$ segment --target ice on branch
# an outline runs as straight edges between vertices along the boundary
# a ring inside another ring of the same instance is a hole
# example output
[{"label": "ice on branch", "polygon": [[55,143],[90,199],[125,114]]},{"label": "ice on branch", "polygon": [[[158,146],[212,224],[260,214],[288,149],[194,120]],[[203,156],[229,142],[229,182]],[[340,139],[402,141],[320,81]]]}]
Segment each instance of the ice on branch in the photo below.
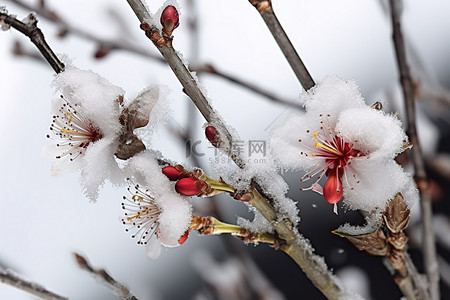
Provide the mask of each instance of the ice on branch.
[{"label": "ice on branch", "polygon": [[[183,243],[187,237],[187,232],[192,216],[192,208],[189,202],[175,191],[174,184],[161,171],[162,167],[158,165],[155,157],[150,150],[146,150],[130,159],[126,170],[132,175],[134,181],[142,184],[142,188],[134,191],[131,202],[134,202],[134,218],[126,217],[131,219],[124,222],[132,225],[139,233],[135,237],[139,237],[141,243],[147,244],[147,254],[150,258],[154,259],[158,257],[160,252],[160,245],[168,247],[174,247]],[[138,223],[134,224],[132,223],[134,219],[138,219]],[[151,228],[154,223],[155,227]],[[145,187],[146,190],[141,190]]]},{"label": "ice on branch", "polygon": [[[372,108],[365,104],[358,87],[354,81],[346,81],[334,76],[328,76],[318,85],[301,96],[307,112],[303,115],[292,115],[278,128],[273,131],[271,139],[271,150],[283,169],[302,170],[308,172],[301,178],[301,182],[314,181],[302,190],[311,190],[323,194],[328,203],[335,204],[344,198],[343,202],[349,209],[380,213],[384,210],[388,202],[398,192],[403,193],[410,207],[418,196],[411,178],[393,159],[406,148],[408,139],[399,120],[394,116]],[[328,177],[323,186],[318,183],[323,176]]]},{"label": "ice on branch", "polygon": [[[0,30],[5,31],[6,31],[10,29],[10,24],[5,23],[2,18],[1,20],[0,18]],[[8,11],[5,6],[0,6],[0,13],[6,14],[7,16],[8,12]],[[14,18],[17,16],[13,15],[9,15],[13,18]]]},{"label": "ice on branch", "polygon": [[[55,176],[64,174],[72,171],[81,170],[80,182],[87,197],[96,201],[99,189],[108,178],[113,184],[123,184],[125,177],[115,158],[126,159],[147,148],[135,134],[134,129],[146,126],[150,128],[156,126],[151,119],[151,114],[161,96],[165,97],[167,92],[160,93],[160,87],[155,85],[143,90],[138,97],[126,105],[124,101],[124,90],[112,84],[99,75],[89,70],[81,70],[68,64],[65,71],[56,75],[53,84],[57,92],[61,93],[61,97],[55,100],[53,104],[54,115],[50,129],[54,136],[47,135],[57,143],[44,149],[43,153],[57,159],[52,167],[51,174]],[[156,116],[155,121],[161,121],[161,117]]]}]

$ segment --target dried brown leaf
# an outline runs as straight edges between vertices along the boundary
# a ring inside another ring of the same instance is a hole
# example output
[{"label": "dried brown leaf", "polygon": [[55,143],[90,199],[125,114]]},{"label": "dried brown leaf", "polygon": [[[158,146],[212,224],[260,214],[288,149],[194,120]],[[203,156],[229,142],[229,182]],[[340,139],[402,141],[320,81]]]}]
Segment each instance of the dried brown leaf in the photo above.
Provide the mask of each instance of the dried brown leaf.
[{"label": "dried brown leaf", "polygon": [[376,256],[387,256],[389,252],[389,246],[387,242],[386,237],[380,227],[377,230],[371,233],[359,235],[350,235],[334,231],[334,233],[346,238],[350,242],[360,251],[366,251],[368,254]]},{"label": "dried brown leaf", "polygon": [[159,97],[159,87],[150,87],[141,92],[124,111],[128,114],[126,118],[127,122],[127,127],[132,133],[134,129],[146,126],[149,122],[150,114],[157,101]]},{"label": "dried brown leaf", "polygon": [[404,201],[403,196],[398,192],[395,197],[390,202],[383,215],[384,220],[386,225],[390,231],[394,233],[398,233],[405,229],[408,225],[410,217],[410,211]]}]

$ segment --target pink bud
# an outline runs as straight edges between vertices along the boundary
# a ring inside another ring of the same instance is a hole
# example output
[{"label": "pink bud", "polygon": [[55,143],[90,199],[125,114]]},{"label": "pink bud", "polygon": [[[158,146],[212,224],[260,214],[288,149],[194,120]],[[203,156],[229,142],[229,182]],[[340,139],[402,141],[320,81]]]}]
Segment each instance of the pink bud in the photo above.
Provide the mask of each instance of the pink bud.
[{"label": "pink bud", "polygon": [[205,133],[208,140],[215,146],[217,146],[218,138],[216,132],[217,132],[215,128],[216,127],[211,126],[207,126],[205,130]]},{"label": "pink bud", "polygon": [[183,195],[188,196],[194,196],[200,194],[203,190],[207,184],[203,181],[191,178],[183,178],[176,183],[175,188],[177,192]]},{"label": "pink bud", "polygon": [[175,7],[171,5],[168,5],[163,11],[161,15],[160,21],[163,27],[163,33],[168,36],[170,37],[172,34],[173,30],[179,26],[179,16],[177,11]]},{"label": "pink bud", "polygon": [[167,176],[169,179],[170,180],[174,181],[179,179],[179,175],[181,174],[181,171],[177,170],[175,167],[171,166],[167,166],[163,168],[162,169],[163,174]]},{"label": "pink bud", "polygon": [[178,242],[180,245],[184,243],[187,239],[189,235],[189,230],[185,230],[187,231],[179,238]]}]

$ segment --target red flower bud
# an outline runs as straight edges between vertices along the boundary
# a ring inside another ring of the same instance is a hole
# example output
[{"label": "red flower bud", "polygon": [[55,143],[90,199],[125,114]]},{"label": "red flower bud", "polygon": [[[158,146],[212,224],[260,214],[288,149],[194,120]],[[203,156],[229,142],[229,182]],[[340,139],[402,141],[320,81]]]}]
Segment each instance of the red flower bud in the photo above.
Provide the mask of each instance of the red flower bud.
[{"label": "red flower bud", "polygon": [[163,33],[168,36],[170,37],[172,34],[173,30],[179,26],[179,16],[177,11],[175,7],[171,5],[168,5],[163,11],[161,15],[160,21],[163,27]]},{"label": "red flower bud", "polygon": [[211,126],[207,126],[205,130],[205,133],[207,138],[211,143],[212,145],[217,146],[218,138],[217,132],[215,128],[216,127]]},{"label": "red flower bud", "polygon": [[167,166],[163,168],[162,169],[163,174],[167,176],[169,179],[170,180],[174,181],[179,179],[179,175],[181,174],[181,171],[172,166]]},{"label": "red flower bud", "polygon": [[187,239],[189,235],[189,230],[185,230],[187,231],[179,238],[178,242],[180,245],[184,243]]},{"label": "red flower bud", "polygon": [[203,181],[197,179],[189,178],[183,178],[176,183],[175,188],[177,192],[183,195],[188,196],[194,196],[200,194],[206,187],[207,189],[207,183]]}]

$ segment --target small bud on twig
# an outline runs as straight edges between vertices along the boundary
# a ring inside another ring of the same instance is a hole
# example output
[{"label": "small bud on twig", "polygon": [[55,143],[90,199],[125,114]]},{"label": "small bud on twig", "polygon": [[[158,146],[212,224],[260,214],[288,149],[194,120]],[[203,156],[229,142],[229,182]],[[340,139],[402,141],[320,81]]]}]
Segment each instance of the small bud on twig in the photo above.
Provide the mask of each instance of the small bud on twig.
[{"label": "small bud on twig", "polygon": [[170,181],[175,181],[188,176],[185,175],[189,175],[187,173],[181,165],[176,165],[175,167],[173,166],[166,166],[162,168],[162,173],[168,177]]},{"label": "small bud on twig", "polygon": [[191,178],[183,178],[176,183],[175,188],[177,192],[183,195],[188,196],[195,196],[201,194],[204,190],[208,188],[208,184],[206,182],[199,180]]},{"label": "small bud on twig", "polygon": [[207,138],[211,143],[213,146],[218,147],[218,142],[219,140],[217,131],[215,127],[211,126],[207,126],[205,130],[205,133]]},{"label": "small bud on twig", "polygon": [[162,30],[164,35],[168,37],[172,36],[172,34],[173,30],[179,26],[179,17],[178,12],[174,6],[170,5],[163,10],[163,11],[161,15],[160,21],[163,28]]}]

